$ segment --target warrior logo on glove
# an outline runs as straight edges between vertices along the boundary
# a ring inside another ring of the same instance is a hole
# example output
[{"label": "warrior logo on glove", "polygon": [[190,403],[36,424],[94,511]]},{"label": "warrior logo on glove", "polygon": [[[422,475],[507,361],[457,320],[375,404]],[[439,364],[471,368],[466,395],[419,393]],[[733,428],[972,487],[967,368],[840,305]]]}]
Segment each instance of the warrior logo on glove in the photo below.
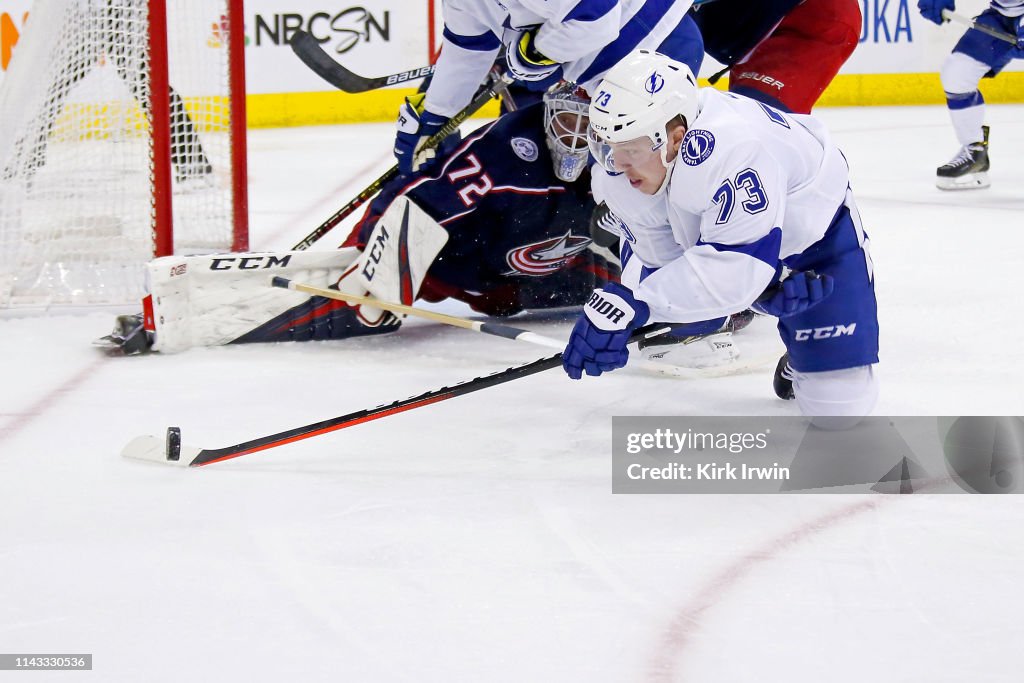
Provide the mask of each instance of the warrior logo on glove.
[{"label": "warrior logo on glove", "polygon": [[[594,291],[585,308],[586,315],[595,326],[607,330],[621,330],[626,328],[633,318],[633,310],[617,295],[598,290]],[[629,314],[627,319],[627,310]]]},{"label": "warrior logo on glove", "polygon": [[628,359],[627,343],[632,332],[648,320],[650,313],[647,304],[634,298],[630,290],[617,283],[608,283],[603,289],[595,291],[584,307],[584,313],[576,322],[563,355],[563,368],[572,379],[580,379],[583,373],[594,376],[625,366]]}]

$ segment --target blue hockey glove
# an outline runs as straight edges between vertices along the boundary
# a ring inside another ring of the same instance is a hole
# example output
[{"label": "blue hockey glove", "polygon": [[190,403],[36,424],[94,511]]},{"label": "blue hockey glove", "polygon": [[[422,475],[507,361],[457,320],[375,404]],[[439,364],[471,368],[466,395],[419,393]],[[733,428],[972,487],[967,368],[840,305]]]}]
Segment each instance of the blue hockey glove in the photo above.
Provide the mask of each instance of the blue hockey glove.
[{"label": "blue hockey glove", "polygon": [[944,8],[955,12],[955,0],[918,0],[918,8],[923,17],[932,22],[940,25],[945,21],[942,15]]},{"label": "blue hockey glove", "polygon": [[834,279],[827,275],[818,276],[812,271],[792,273],[786,280],[766,291],[752,306],[758,312],[781,318],[801,313],[813,307],[832,294],[834,287]]},{"label": "blue hockey glove", "polygon": [[419,147],[444,126],[450,119],[425,110],[423,105],[424,93],[419,93],[407,98],[401,107],[397,121],[397,133],[394,148],[394,154],[398,162],[399,170],[402,175],[407,175],[431,163],[438,153],[433,149],[424,151],[421,159],[417,162],[415,157]]},{"label": "blue hockey glove", "polygon": [[1016,34],[1017,41],[1016,46],[1017,54],[1016,58],[1024,58],[1024,15],[1018,19]]},{"label": "blue hockey glove", "polygon": [[580,379],[584,371],[592,376],[623,367],[628,359],[627,343],[633,331],[642,326],[650,316],[648,305],[634,298],[630,290],[617,283],[608,283],[603,289],[594,291],[574,327],[563,355],[562,363],[565,371],[572,379]]},{"label": "blue hockey glove", "polygon": [[517,40],[509,43],[506,48],[506,58],[508,73],[515,79],[521,81],[538,81],[546,79],[557,71],[560,65],[542,54],[535,48],[536,29],[523,33]]}]

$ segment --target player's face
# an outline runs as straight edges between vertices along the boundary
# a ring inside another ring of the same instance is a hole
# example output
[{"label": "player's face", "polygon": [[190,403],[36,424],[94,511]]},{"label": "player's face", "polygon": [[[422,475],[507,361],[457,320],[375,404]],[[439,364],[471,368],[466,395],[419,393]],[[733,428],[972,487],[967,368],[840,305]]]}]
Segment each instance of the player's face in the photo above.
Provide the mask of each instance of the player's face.
[{"label": "player's face", "polygon": [[551,131],[555,138],[570,151],[578,151],[586,149],[586,133],[589,122],[589,118],[585,115],[575,112],[562,111],[554,115],[551,125]]},{"label": "player's face", "polygon": [[650,138],[644,136],[637,139],[620,143],[611,143],[609,158],[616,171],[624,174],[632,187],[645,194],[655,195],[663,185],[668,170],[662,160],[660,145],[656,147]]}]

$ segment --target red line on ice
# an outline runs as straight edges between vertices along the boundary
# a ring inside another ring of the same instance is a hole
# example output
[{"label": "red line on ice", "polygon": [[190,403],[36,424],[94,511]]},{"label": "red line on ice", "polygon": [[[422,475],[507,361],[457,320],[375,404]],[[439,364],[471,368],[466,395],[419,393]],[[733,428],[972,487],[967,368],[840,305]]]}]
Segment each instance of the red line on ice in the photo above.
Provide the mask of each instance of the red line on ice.
[{"label": "red line on ice", "polygon": [[12,419],[5,425],[0,428],[0,441],[11,438],[44,414],[56,403],[62,395],[69,394],[90,378],[97,369],[109,359],[101,358],[87,366],[38,400],[27,409],[12,415]]},{"label": "red line on ice", "polygon": [[772,561],[784,552],[815,535],[828,530],[860,514],[874,509],[883,503],[901,498],[894,495],[880,495],[825,514],[795,527],[745,554],[710,578],[696,593],[689,603],[679,610],[662,635],[656,651],[649,667],[648,679],[655,681],[679,681],[679,674],[674,670],[682,660],[695,635],[701,628],[703,619],[709,611],[728,598],[728,593],[762,563]]}]

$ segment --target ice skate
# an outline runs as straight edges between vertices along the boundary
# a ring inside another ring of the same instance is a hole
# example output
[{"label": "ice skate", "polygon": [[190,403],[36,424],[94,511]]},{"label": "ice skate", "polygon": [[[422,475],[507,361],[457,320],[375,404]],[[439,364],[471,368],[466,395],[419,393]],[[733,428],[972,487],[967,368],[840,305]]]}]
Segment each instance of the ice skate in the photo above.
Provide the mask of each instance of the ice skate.
[{"label": "ice skate", "polygon": [[108,355],[117,356],[130,356],[148,353],[153,345],[153,335],[145,329],[143,315],[141,314],[119,315],[116,320],[112,333],[93,342],[95,346],[103,347]]},{"label": "ice skate", "polygon": [[794,372],[792,368],[789,364],[789,354],[788,352],[779,359],[773,379],[773,388],[776,394],[780,399],[787,400],[791,400],[795,398],[793,387]]},{"label": "ice skate", "polygon": [[988,154],[989,126],[982,126],[983,140],[964,146],[952,160],[937,169],[937,175],[936,184],[939,189],[947,190],[980,189],[990,187],[988,172],[990,166]]}]

